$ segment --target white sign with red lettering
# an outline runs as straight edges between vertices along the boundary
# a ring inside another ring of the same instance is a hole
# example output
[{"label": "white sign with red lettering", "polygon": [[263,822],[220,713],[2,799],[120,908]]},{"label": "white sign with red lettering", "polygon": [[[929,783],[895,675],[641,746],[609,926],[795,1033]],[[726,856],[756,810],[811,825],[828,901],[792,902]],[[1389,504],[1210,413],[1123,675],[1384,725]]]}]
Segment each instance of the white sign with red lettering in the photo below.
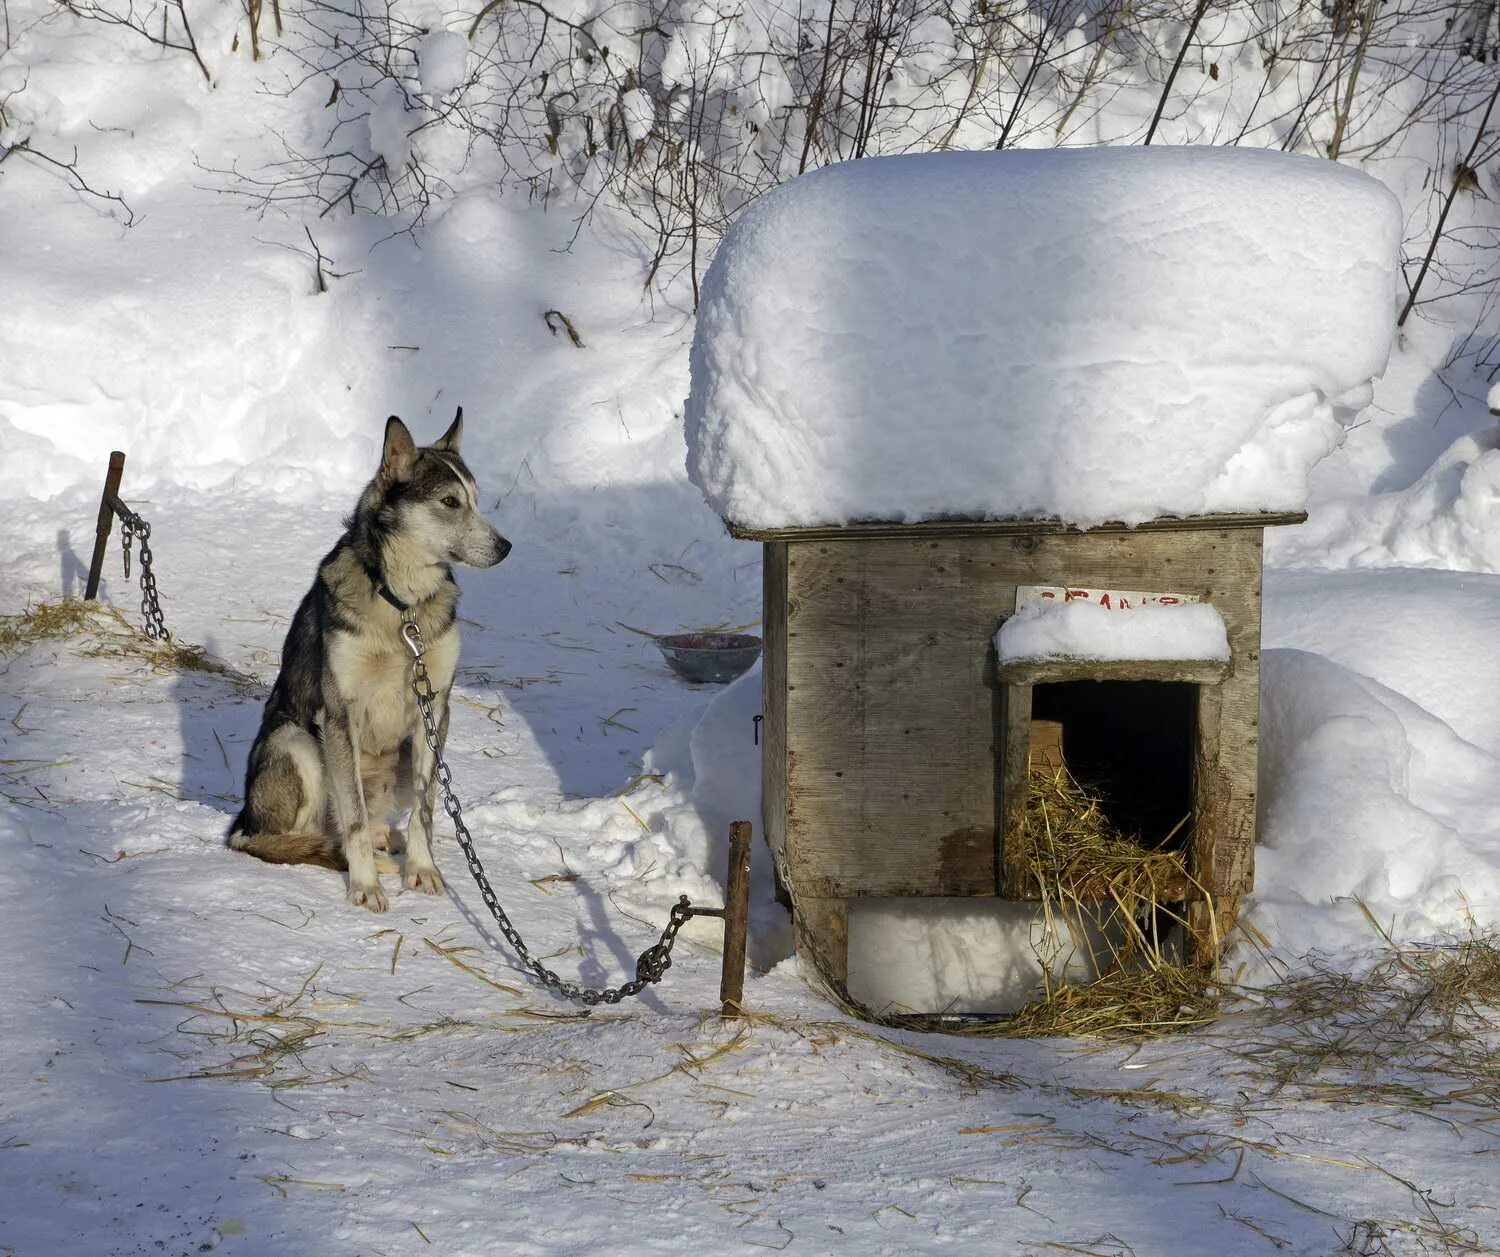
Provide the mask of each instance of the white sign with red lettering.
[{"label": "white sign with red lettering", "polygon": [[1200,595],[1165,592],[1110,590],[1078,587],[1023,585],[1017,588],[1016,609],[1035,603],[1057,603],[1088,602],[1110,610],[1127,610],[1144,606],[1171,606],[1200,603]]}]

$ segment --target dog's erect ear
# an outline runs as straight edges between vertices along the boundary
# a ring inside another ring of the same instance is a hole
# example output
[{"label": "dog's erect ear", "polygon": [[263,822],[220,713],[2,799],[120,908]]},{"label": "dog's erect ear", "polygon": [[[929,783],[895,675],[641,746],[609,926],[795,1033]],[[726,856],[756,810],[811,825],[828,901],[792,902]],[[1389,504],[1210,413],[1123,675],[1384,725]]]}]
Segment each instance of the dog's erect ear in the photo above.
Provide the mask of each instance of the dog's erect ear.
[{"label": "dog's erect ear", "polygon": [[400,418],[391,415],[387,421],[384,438],[382,460],[379,472],[380,478],[391,483],[408,477],[412,470],[416,455],[415,443],[409,431]]},{"label": "dog's erect ear", "polygon": [[443,436],[433,443],[433,449],[457,453],[462,435],[463,417],[462,406],[459,406],[454,420]]}]

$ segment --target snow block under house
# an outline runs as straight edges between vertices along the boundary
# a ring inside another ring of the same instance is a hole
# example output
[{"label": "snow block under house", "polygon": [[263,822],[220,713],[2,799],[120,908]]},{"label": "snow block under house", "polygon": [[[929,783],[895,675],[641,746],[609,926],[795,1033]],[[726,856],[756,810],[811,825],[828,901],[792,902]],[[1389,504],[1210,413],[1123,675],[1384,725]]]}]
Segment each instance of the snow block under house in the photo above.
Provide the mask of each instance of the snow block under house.
[{"label": "snow block under house", "polygon": [[1025,997],[1014,963],[940,964],[921,974],[892,962],[893,940],[921,935],[933,945],[895,951],[937,957],[1015,943],[1039,892],[1016,853],[1033,751],[1105,793],[1122,829],[1149,842],[1174,828],[1187,864],[1188,954],[1209,963],[1252,884],[1256,819],[1262,541],[1266,526],[1300,521],[1307,471],[1337,440],[1388,356],[1399,235],[1396,203],[1377,182],[1330,163],[1257,151],[1150,149],[932,155],[853,162],[801,178],[756,203],[729,233],[704,282],[686,414],[690,474],[735,535],[764,543],[763,829],[792,902],[798,953],[851,1000],[877,1013],[994,1010]]}]

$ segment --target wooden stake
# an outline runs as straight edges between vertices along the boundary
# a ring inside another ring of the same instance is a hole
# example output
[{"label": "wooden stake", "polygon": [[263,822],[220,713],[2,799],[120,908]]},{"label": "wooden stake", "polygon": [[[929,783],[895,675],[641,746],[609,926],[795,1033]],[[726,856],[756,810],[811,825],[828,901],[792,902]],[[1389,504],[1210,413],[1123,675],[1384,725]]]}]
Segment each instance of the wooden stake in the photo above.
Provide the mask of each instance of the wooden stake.
[{"label": "wooden stake", "polygon": [[750,821],[736,821],[731,824],[729,858],[724,915],[725,929],[720,996],[723,1014],[727,1018],[743,1014],[743,992],[746,955],[750,877],[750,856],[753,830]]},{"label": "wooden stake", "polygon": [[85,600],[92,600],[96,598],[108,541],[114,518],[113,501],[117,498],[122,478],[126,454],[120,451],[111,451],[104,488],[99,509],[95,543],[84,595]]}]

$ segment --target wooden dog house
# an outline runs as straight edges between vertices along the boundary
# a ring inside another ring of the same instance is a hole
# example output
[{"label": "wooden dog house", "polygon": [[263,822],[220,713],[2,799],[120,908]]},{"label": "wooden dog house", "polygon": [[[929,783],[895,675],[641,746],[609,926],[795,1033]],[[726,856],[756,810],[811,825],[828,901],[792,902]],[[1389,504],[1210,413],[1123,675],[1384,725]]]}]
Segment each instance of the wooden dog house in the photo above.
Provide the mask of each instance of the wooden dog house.
[{"label": "wooden dog house", "polygon": [[[765,543],[763,822],[792,903],[800,952],[847,994],[850,902],[877,899],[854,914],[856,973],[879,961],[897,975],[878,997],[914,1013],[916,994],[954,1008],[995,976],[950,953],[1034,916],[1018,837],[1034,837],[1026,818],[1033,726],[1050,731],[1082,798],[1122,809],[1099,833],[1183,853],[1181,902],[1152,885],[1154,902],[1187,904],[1189,950],[1206,959],[1251,883],[1255,826],[1261,554],[1264,527],[1299,519],[1314,464],[1368,397],[1390,351],[1390,290],[1399,273],[1400,205],[1378,182],[1336,165],[1282,154],[1202,147],[910,154],[833,164],[771,191],[737,216],[702,281],[683,418],[689,476],[733,534]],[[1072,590],[1157,601],[1208,602],[1202,613],[1111,621],[1095,644],[1089,614],[1065,602]],[[1017,617],[1017,598],[1062,589],[1063,609]],[[1094,651],[1011,651],[1019,639],[1058,643],[1074,631]]]},{"label": "wooden dog house", "polygon": [[[1024,810],[1034,727],[1063,737],[1068,754],[1115,772],[1135,821],[1179,808],[1192,818],[1187,830],[1189,880],[1210,895],[1184,887],[1195,955],[1205,959],[1234,919],[1239,897],[1251,888],[1255,827],[1263,529],[1302,520],[1300,513],[1166,518],[1140,525],[1074,529],[1038,521],[938,522],[730,532],[764,543],[763,827],[793,904],[798,952],[841,990],[848,979],[847,905],[860,897],[1036,896],[1006,845]],[[1231,656],[1225,660],[1050,660],[1000,665],[991,642],[1024,586],[1174,592],[1211,603],[1223,618]]]}]

